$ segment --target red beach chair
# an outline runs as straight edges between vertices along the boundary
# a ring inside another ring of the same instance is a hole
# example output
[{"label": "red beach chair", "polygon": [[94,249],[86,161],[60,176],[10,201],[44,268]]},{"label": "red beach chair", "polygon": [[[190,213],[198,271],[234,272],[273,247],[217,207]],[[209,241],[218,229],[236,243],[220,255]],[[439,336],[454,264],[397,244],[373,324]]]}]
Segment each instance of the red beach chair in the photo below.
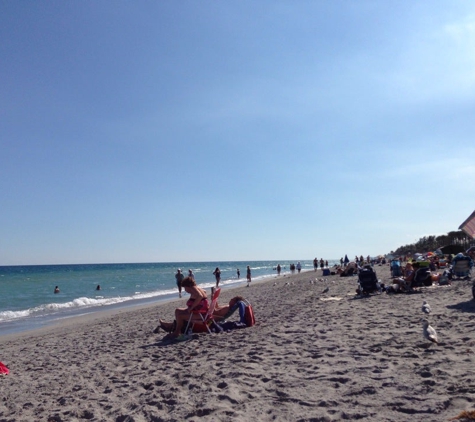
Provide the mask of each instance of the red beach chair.
[{"label": "red beach chair", "polygon": [[[212,300],[208,310],[204,311],[192,311],[191,315],[186,326],[185,333],[188,333],[190,328],[192,332],[195,324],[202,324],[211,335],[211,331],[209,327],[209,322],[215,322],[213,316],[214,312],[221,289],[217,288],[214,292],[212,296]],[[197,320],[198,315],[201,321]]]}]

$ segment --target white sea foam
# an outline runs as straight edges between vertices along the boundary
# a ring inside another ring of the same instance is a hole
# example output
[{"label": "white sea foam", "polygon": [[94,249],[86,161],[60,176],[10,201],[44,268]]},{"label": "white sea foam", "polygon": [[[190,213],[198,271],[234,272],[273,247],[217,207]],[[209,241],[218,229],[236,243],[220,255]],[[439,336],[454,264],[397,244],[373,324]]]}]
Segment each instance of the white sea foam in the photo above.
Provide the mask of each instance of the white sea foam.
[{"label": "white sea foam", "polygon": [[176,292],[176,290],[166,290],[164,291],[142,293],[138,292],[132,296],[106,298],[99,296],[94,298],[86,297],[81,297],[65,303],[50,303],[25,310],[0,312],[0,322],[10,321],[22,318],[49,315],[59,312],[72,309],[77,309],[113,305],[129,301],[141,299],[145,299],[162,296]]}]

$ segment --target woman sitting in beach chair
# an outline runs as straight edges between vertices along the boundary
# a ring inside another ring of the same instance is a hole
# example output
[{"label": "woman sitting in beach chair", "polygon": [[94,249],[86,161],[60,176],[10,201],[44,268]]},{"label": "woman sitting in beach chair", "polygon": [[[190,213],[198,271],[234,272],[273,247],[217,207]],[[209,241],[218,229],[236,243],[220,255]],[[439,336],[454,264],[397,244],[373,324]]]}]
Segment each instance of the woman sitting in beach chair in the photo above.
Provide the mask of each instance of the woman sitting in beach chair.
[{"label": "woman sitting in beach chair", "polygon": [[[186,292],[190,294],[190,298],[188,299],[186,308],[177,308],[175,311],[175,323],[172,332],[168,333],[170,338],[177,338],[182,333],[182,329],[185,327],[193,312],[207,312],[209,307],[209,303],[207,299],[207,294],[205,290],[197,285],[194,279],[187,277],[181,281],[181,285]],[[153,331],[158,333],[158,328],[162,325],[161,324]]]},{"label": "woman sitting in beach chair", "polygon": [[393,280],[393,284],[394,290],[398,291],[399,292],[406,292],[412,290],[412,281],[413,283],[415,273],[413,265],[409,262],[408,262],[405,267],[404,272],[404,277],[400,277]]},{"label": "woman sitting in beach chair", "polygon": [[[243,297],[237,296],[231,299],[227,305],[223,305],[221,306],[217,304],[214,312],[213,313],[213,317],[216,321],[228,319],[235,311],[239,309],[240,313],[240,320],[242,319],[240,303],[247,301]],[[176,330],[176,320],[172,322],[169,322],[159,319],[159,325],[155,328],[154,333],[159,333],[160,329],[161,329],[168,333],[171,333]],[[198,322],[199,323],[193,325],[193,333],[200,333],[207,332],[207,328]],[[185,328],[187,324],[183,324],[179,332],[184,333]]]}]

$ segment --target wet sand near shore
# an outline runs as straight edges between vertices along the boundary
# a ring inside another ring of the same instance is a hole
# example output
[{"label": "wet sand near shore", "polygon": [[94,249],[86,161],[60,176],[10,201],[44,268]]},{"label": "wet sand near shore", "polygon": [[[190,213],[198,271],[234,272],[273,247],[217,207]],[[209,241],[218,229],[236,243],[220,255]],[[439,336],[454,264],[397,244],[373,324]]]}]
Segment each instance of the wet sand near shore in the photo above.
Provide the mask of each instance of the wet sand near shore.
[{"label": "wet sand near shore", "polygon": [[[0,337],[0,360],[10,368],[10,375],[0,377],[0,421],[218,421],[328,421],[351,420],[380,421],[446,421],[475,406],[475,302],[471,297],[471,281],[456,280],[449,286],[431,286],[410,294],[381,294],[362,298],[356,295],[357,277],[321,276],[313,271],[289,276],[276,277],[267,281],[221,292],[220,304],[240,294],[251,301],[256,319],[254,327],[217,334],[201,334],[182,342],[161,341],[165,333],[152,334],[159,317],[172,320],[174,307],[185,305],[185,298],[160,305],[130,309],[66,321],[60,325],[32,332]],[[424,299],[430,304],[432,311],[428,318],[440,337],[438,346],[423,338],[421,318],[427,317],[420,308]],[[389,266],[375,266],[378,277],[387,285],[390,279]]]}]

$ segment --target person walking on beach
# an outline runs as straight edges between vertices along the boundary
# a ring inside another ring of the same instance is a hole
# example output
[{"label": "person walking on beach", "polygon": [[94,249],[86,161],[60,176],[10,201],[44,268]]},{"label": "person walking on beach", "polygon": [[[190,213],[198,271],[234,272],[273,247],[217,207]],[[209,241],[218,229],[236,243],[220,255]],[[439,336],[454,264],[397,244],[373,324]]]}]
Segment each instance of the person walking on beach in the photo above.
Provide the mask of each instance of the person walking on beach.
[{"label": "person walking on beach", "polygon": [[314,258],[313,263],[314,271],[317,271],[318,267],[318,260],[316,256],[315,259]]},{"label": "person walking on beach", "polygon": [[301,271],[301,265],[300,260],[297,264],[296,269],[297,267],[297,272],[300,273]]},{"label": "person walking on beach", "polygon": [[179,292],[179,298],[183,297],[182,296],[182,284],[181,284],[184,278],[184,276],[181,271],[181,269],[177,269],[177,273],[175,274],[176,282]]},{"label": "person walking on beach", "polygon": [[195,277],[193,272],[192,269],[189,269],[188,272],[188,277],[192,279],[194,281],[195,281]]},{"label": "person walking on beach", "polygon": [[277,266],[277,275],[280,276],[281,272],[281,267],[279,263]]},{"label": "person walking on beach", "polygon": [[220,267],[216,267],[215,272],[214,270],[213,275],[215,275],[216,281],[216,288],[218,288],[221,278],[221,272],[219,268]]},{"label": "person walking on beach", "polygon": [[239,280],[240,276],[240,271],[241,270],[237,269],[237,277]]},{"label": "person walking on beach", "polygon": [[252,280],[251,279],[251,270],[249,264],[247,267],[247,271],[246,275],[248,284],[247,285],[248,288]]}]

